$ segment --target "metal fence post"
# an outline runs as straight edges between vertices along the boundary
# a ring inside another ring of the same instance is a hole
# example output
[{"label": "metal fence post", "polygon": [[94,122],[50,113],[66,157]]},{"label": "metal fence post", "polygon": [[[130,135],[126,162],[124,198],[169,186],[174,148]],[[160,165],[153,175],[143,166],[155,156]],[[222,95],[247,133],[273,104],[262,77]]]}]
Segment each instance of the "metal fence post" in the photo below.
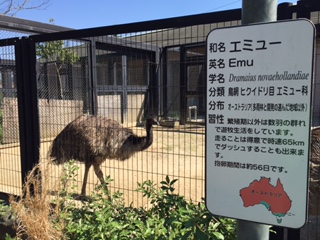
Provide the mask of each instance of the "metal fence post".
[{"label": "metal fence post", "polygon": [[[253,23],[264,22],[277,21],[277,0],[242,0],[242,25]],[[237,229],[238,229],[237,238],[239,240],[269,240],[269,226],[267,225],[261,224],[240,220],[239,219]]]},{"label": "metal fence post", "polygon": [[[98,113],[98,105],[97,80],[97,72],[96,51],[96,41],[94,38],[90,38],[91,41],[89,47],[88,51],[89,53],[89,57],[88,61],[90,71],[89,78],[88,86],[90,90],[88,98],[86,96],[85,104],[86,102],[85,109],[92,115],[97,115]],[[87,95],[86,91],[84,91],[84,95]]]},{"label": "metal fence post", "polygon": [[16,69],[17,90],[18,104],[19,129],[20,139],[21,166],[22,178],[23,183],[29,171],[39,162],[40,140],[38,98],[38,94],[36,76],[36,57],[35,44],[31,42],[29,38],[23,38],[18,41],[15,47]]}]

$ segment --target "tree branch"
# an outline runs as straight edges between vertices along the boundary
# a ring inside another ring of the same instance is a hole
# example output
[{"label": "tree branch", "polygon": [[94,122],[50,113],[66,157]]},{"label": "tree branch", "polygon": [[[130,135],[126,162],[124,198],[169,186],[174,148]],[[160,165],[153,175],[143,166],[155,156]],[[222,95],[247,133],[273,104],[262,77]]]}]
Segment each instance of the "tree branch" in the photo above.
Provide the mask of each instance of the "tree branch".
[{"label": "tree branch", "polygon": [[0,2],[0,14],[3,15],[7,15],[12,16],[16,15],[19,11],[26,10],[43,10],[50,6],[50,0],[2,0],[4,1]]}]

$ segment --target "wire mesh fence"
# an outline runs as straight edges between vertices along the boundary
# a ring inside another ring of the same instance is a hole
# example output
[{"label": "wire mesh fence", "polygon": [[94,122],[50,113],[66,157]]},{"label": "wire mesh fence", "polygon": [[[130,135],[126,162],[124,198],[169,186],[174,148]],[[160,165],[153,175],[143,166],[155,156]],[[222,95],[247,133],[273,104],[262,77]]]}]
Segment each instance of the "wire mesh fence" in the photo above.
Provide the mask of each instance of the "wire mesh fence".
[{"label": "wire mesh fence", "polygon": [[22,185],[21,171],[20,156],[20,152],[18,114],[17,96],[16,87],[16,77],[15,54],[15,50],[13,45],[0,47],[1,55],[1,75],[0,109],[1,127],[0,133],[1,135],[1,144],[0,174],[0,191],[12,194],[20,194]]},{"label": "wire mesh fence", "polygon": [[[143,206],[147,204],[141,195],[135,191],[138,182],[149,180],[159,183],[168,175],[172,179],[179,179],[177,186],[177,191],[189,199],[200,201],[204,194],[204,114],[205,108],[204,97],[205,89],[204,60],[205,50],[204,41],[206,32],[196,38],[192,37],[196,28],[188,34],[181,39],[182,43],[190,41],[191,45],[185,48],[177,47],[164,48],[163,42],[168,42],[176,30],[164,30],[147,33],[136,32],[119,36],[102,36],[95,38],[94,63],[89,63],[89,47],[86,43],[74,44],[64,45],[64,49],[77,56],[74,63],[63,64],[49,63],[42,58],[38,59],[39,65],[37,69],[39,93],[39,103],[41,146],[41,160],[46,162],[48,149],[53,138],[70,122],[81,114],[92,114],[113,119],[130,129],[139,136],[147,136],[145,125],[146,118],[150,115],[158,115],[161,125],[153,127],[153,144],[144,151],[138,151],[126,161],[116,161],[120,156],[106,153],[107,159],[101,166],[102,172],[114,179],[110,186],[111,191],[119,191],[123,193],[128,205],[132,203],[136,206]],[[99,181],[92,168],[87,181],[87,192],[93,191]],[[107,145],[118,144],[110,148],[116,148],[120,143],[113,143],[113,139],[107,139],[104,130],[110,126],[103,125],[99,137]],[[51,172],[53,184],[61,174],[62,166],[54,166]],[[78,185],[81,186],[85,172],[85,164],[79,164],[80,170],[78,177]],[[182,84],[180,75],[181,68],[186,62],[188,66],[183,71],[184,79]],[[192,40],[188,40],[189,36],[197,42],[200,38],[203,43],[193,46]],[[180,93],[181,84],[186,86],[184,93]],[[50,47],[47,42],[42,42],[37,45]],[[90,140],[98,137],[95,135],[86,135]],[[91,146],[93,151],[97,151],[98,146]],[[75,146],[70,146],[75,152],[79,149]],[[96,80],[90,81],[90,76],[95,76]],[[54,54],[54,62],[60,57]],[[71,143],[76,139],[69,139]],[[184,108],[180,109],[183,102]]]},{"label": "wire mesh fence", "polygon": [[[320,208],[319,183],[319,174],[318,170],[319,164],[318,158],[313,156],[317,155],[317,142],[313,142],[311,153],[310,175],[309,192],[309,208],[307,224],[301,229],[300,240],[319,239],[320,237],[320,219],[319,215],[320,211],[319,206]],[[320,67],[320,44],[317,40],[315,58],[314,92],[313,122],[313,126],[317,127],[320,125],[319,104],[319,82],[316,80],[320,78],[320,71],[319,73]]]}]

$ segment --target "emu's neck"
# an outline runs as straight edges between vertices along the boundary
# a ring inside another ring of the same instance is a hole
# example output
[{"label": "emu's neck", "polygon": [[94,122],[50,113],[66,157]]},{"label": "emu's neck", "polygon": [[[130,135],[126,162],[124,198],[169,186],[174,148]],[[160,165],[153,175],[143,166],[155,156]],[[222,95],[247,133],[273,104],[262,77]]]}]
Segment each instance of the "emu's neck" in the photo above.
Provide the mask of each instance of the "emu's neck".
[{"label": "emu's neck", "polygon": [[128,138],[125,142],[123,146],[126,148],[126,147],[130,149],[132,153],[138,151],[142,151],[148,148],[153,142],[153,137],[152,126],[151,124],[147,124],[146,127],[146,136],[140,137],[134,134],[129,136]]},{"label": "emu's neck", "polygon": [[148,148],[153,142],[153,135],[152,126],[151,124],[147,124],[146,127],[146,137],[141,137],[144,138],[144,144],[142,145],[142,149],[140,150],[144,150]]}]

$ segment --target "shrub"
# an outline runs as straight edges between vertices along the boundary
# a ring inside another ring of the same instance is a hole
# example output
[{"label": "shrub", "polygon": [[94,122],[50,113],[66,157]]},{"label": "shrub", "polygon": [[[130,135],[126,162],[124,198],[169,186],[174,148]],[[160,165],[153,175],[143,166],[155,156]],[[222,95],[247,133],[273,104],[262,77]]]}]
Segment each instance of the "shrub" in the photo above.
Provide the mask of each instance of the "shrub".
[{"label": "shrub", "polygon": [[[171,180],[168,176],[161,182],[159,187],[151,181],[146,181],[142,183],[138,183],[138,187],[137,191],[142,193],[144,197],[147,197],[150,203],[150,208],[137,208],[125,205],[122,192],[116,192],[110,195],[101,184],[92,194],[92,196],[81,202],[75,201],[73,197],[77,190],[77,186],[75,183],[75,178],[78,168],[72,163],[65,165],[65,173],[61,179],[61,185],[51,206],[46,205],[48,198],[44,196],[47,192],[34,191],[37,196],[27,196],[27,198],[36,199],[38,201],[32,200],[37,204],[41,204],[41,199],[45,201],[35,209],[35,208],[29,205],[32,201],[21,200],[12,204],[20,221],[19,231],[25,233],[31,239],[39,239],[39,236],[34,236],[31,234],[38,234],[28,229],[35,229],[39,226],[39,222],[46,223],[41,225],[44,233],[48,231],[48,235],[42,235],[40,239],[75,239],[79,240],[96,239],[161,239],[165,240],[170,239],[202,239],[231,240],[236,239],[236,224],[235,220],[224,218],[214,217],[207,210],[203,202],[199,203],[187,200],[175,192],[174,185],[177,180]],[[34,221],[34,228],[27,224],[26,214],[33,218],[40,216],[44,218]],[[111,179],[107,176],[106,184],[110,183]],[[47,206],[51,210],[43,209]],[[40,180],[37,178],[31,177],[35,180]],[[33,185],[39,186],[33,181]]]}]

